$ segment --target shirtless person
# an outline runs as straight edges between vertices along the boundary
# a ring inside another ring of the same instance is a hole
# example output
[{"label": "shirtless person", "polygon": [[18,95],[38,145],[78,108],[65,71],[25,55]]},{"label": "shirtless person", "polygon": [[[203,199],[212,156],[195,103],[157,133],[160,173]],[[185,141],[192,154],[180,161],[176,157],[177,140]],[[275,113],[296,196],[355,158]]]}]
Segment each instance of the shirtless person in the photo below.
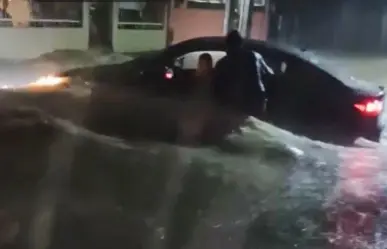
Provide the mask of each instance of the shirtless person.
[{"label": "shirtless person", "polygon": [[180,128],[179,138],[182,143],[193,144],[200,142],[202,133],[208,119],[208,115],[210,115],[210,101],[211,95],[212,85],[213,59],[209,53],[202,53],[199,57],[197,68],[195,72],[194,79],[194,91],[192,97],[188,99],[183,110],[183,114],[179,124]]}]

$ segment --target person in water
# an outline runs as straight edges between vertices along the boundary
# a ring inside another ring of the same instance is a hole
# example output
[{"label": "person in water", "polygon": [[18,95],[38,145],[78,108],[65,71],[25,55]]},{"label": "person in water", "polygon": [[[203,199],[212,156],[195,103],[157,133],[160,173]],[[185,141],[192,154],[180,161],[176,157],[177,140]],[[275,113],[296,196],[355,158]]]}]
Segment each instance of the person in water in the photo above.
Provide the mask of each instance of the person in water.
[{"label": "person in water", "polygon": [[199,57],[196,70],[193,77],[193,84],[194,86],[192,96],[184,104],[189,105],[184,108],[183,118],[180,122],[180,140],[188,144],[195,144],[201,141],[201,136],[208,120],[208,116],[210,115],[210,103],[212,88],[213,59],[209,53],[202,53]]}]

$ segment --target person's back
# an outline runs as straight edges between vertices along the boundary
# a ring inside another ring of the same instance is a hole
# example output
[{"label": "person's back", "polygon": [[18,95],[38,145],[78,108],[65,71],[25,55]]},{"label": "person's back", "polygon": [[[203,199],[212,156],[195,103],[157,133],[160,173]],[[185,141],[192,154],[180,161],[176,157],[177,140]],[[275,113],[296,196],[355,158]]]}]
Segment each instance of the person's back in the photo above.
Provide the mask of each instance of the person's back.
[{"label": "person's back", "polygon": [[259,69],[257,66],[257,59],[253,52],[243,48],[242,45],[243,40],[240,36],[238,32],[234,31],[228,35],[226,40],[227,50],[227,55],[218,62],[215,68],[214,77],[214,92],[215,98],[219,104],[227,108],[238,109],[243,112],[249,114],[256,111],[262,103],[264,99],[264,89],[262,88]]}]

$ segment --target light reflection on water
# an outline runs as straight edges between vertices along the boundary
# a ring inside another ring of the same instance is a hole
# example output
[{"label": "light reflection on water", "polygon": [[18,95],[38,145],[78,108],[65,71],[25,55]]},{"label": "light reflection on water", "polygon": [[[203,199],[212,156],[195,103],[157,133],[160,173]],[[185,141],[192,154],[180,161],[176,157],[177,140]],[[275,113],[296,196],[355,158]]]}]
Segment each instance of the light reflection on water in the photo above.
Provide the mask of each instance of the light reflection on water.
[{"label": "light reflection on water", "polygon": [[386,207],[386,186],[385,182],[386,176],[386,161],[383,155],[383,148],[365,149],[354,148],[342,150],[338,153],[341,160],[339,175],[340,180],[336,187],[334,196],[331,200],[331,220],[336,224],[334,233],[330,238],[337,248],[384,248],[386,241],[383,217]]}]

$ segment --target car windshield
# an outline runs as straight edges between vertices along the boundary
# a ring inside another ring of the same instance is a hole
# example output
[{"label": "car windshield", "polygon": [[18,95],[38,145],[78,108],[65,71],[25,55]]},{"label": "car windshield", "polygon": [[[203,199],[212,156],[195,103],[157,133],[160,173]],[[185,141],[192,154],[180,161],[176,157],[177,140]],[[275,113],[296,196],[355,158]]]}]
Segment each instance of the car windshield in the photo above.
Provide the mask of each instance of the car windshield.
[{"label": "car windshield", "polygon": [[[0,0],[0,214],[0,249],[292,249],[387,249],[386,188],[387,101],[382,88],[387,85],[387,1],[327,0],[206,0],[78,1]],[[241,40],[249,43],[246,47],[240,45]],[[272,49],[280,44],[285,49]]]}]

